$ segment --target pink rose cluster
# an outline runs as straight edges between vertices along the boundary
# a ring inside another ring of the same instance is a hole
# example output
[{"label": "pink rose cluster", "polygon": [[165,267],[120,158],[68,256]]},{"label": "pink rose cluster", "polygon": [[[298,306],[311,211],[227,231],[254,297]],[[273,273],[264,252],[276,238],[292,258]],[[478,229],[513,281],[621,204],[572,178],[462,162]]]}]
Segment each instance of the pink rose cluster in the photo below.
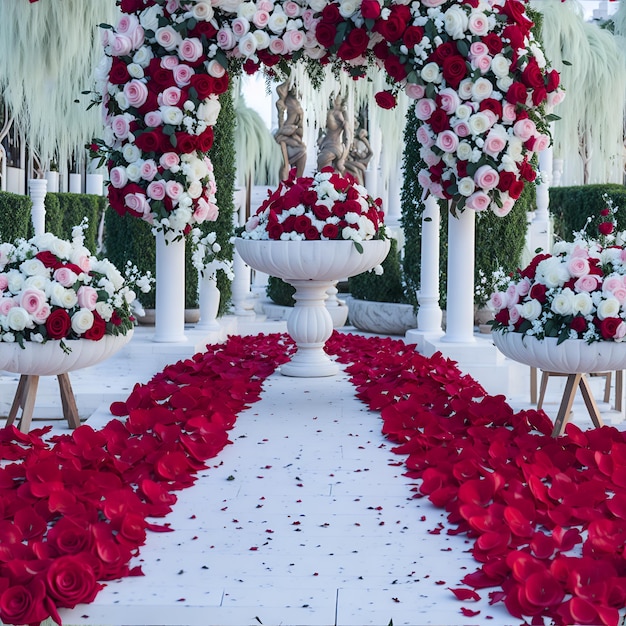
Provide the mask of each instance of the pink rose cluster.
[{"label": "pink rose cluster", "polygon": [[569,339],[582,339],[588,342],[601,341],[613,341],[620,342],[626,340],[626,249],[622,246],[602,246],[597,242],[579,238],[572,242],[556,243],[552,254],[542,253],[537,255],[526,268],[517,272],[506,289],[492,294],[489,305],[496,315],[493,329],[535,336],[540,339],[547,337],[557,337],[559,342]]},{"label": "pink rose cluster", "polygon": [[223,66],[205,50],[203,41],[214,39],[217,34],[212,3],[201,1],[184,5],[175,0],[165,2],[125,0],[121,2],[122,14],[115,28],[102,29],[106,63],[100,69],[102,99],[105,109],[105,130],[103,138],[93,143],[92,154],[105,158],[109,169],[109,203],[120,214],[129,213],[149,221],[159,230],[187,234],[194,225],[218,217],[212,189],[214,181],[207,155],[214,141],[213,127],[220,111],[219,95],[227,90],[229,78]]},{"label": "pink rose cluster", "polygon": [[241,236],[248,239],[297,240],[351,240],[357,243],[365,240],[385,238],[381,200],[372,198],[364,187],[360,186],[351,175],[342,176],[331,168],[325,168],[311,177],[296,177],[294,168],[287,181],[282,181],[276,190],[268,193],[268,197],[247,222]]}]

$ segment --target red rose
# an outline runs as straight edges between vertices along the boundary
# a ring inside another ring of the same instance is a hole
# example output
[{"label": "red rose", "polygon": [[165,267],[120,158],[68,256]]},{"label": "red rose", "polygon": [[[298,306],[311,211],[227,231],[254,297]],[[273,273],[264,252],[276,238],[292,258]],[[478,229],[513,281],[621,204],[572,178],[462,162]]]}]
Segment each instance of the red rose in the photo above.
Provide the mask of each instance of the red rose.
[{"label": "red rose", "polygon": [[267,230],[269,238],[273,240],[280,240],[280,237],[283,232],[283,228],[281,224],[276,223],[268,226]]},{"label": "red rose", "polygon": [[448,85],[455,89],[457,89],[460,83],[467,75],[467,66],[466,61],[461,55],[452,55],[444,59],[442,65],[442,74]]},{"label": "red rose", "polygon": [[518,26],[510,25],[503,29],[502,37],[510,39],[511,43],[510,44],[514,51],[525,47],[525,34]]},{"label": "red rose", "polygon": [[548,92],[552,92],[556,90],[560,83],[560,76],[557,70],[552,69],[547,75],[547,81],[546,88]]},{"label": "red rose", "polygon": [[318,42],[325,48],[331,48],[335,43],[335,38],[337,34],[337,29],[335,24],[321,21],[316,25],[315,35]]},{"label": "red rose", "polygon": [[388,42],[393,43],[399,40],[402,36],[408,25],[411,20],[411,15],[409,7],[404,5],[393,5],[390,9],[390,13],[386,20],[381,20],[376,23],[374,30],[382,35]]},{"label": "red rose", "polygon": [[110,185],[107,188],[107,193],[109,205],[113,208],[118,215],[122,216],[126,214],[126,209],[124,203],[123,196],[120,190]]},{"label": "red rose", "polygon": [[162,144],[162,139],[163,133],[159,130],[154,130],[150,131],[147,131],[137,134],[135,140],[135,145],[144,152],[157,152],[160,148]]},{"label": "red rose", "polygon": [[[520,272],[522,277],[526,277],[534,280],[536,269],[539,263],[544,260],[551,257],[551,255],[546,253],[542,253],[535,256],[526,268]],[[534,295],[530,297],[535,297]]]},{"label": "red rose", "polygon": [[576,315],[570,323],[570,328],[578,333],[582,333],[586,331],[587,327],[587,322],[585,318],[581,315]]},{"label": "red rose", "polygon": [[507,92],[505,97],[506,101],[512,104],[525,103],[527,94],[527,90],[524,84],[519,82],[512,83]]},{"label": "red rose", "polygon": [[36,258],[40,260],[44,265],[45,267],[49,268],[56,269],[62,265],[62,263],[52,252],[48,251],[42,251],[36,254]]},{"label": "red rose", "polygon": [[598,229],[601,234],[606,236],[612,233],[614,229],[614,225],[610,222],[602,222],[598,225]]},{"label": "red rose", "polygon": [[375,100],[378,105],[379,106],[384,109],[393,109],[396,105],[396,99],[394,95],[391,91],[385,91],[377,92],[375,95]]},{"label": "red rose", "polygon": [[432,130],[437,134],[449,129],[450,129],[450,121],[448,116],[446,112],[442,109],[438,108],[433,113],[427,122],[431,125]]},{"label": "red rose", "polygon": [[381,8],[378,0],[362,0],[361,7],[361,14],[364,19],[376,19],[380,16],[381,12]]},{"label": "red rose", "polygon": [[508,325],[509,323],[509,319],[510,317],[508,307],[507,309],[506,307],[502,309],[496,314],[494,316],[495,321],[503,325]]},{"label": "red rose", "polygon": [[331,216],[330,210],[324,205],[315,205],[311,208],[316,218],[319,220],[325,221],[327,219]]},{"label": "red rose", "polygon": [[256,54],[260,61],[267,67],[272,67],[278,63],[282,57],[269,53],[266,48],[262,50],[257,50]]},{"label": "red rose", "polygon": [[195,89],[199,99],[204,100],[210,95],[217,93],[214,82],[214,78],[206,74],[195,73],[191,77],[189,86]]},{"label": "red rose", "polygon": [[130,75],[128,71],[126,63],[117,57],[115,57],[112,64],[111,69],[109,73],[109,82],[113,84],[123,84],[130,81]]},{"label": "red rose", "polygon": [[525,179],[526,181],[531,182],[535,180],[536,176],[536,172],[528,161],[523,161],[519,166],[519,170],[521,178]]},{"label": "red rose", "polygon": [[399,82],[403,80],[407,77],[408,73],[404,65],[396,55],[390,54],[384,61],[385,69],[390,77]]},{"label": "red rose", "polygon": [[300,234],[304,234],[312,225],[309,216],[301,215],[296,217],[294,224],[294,231]]},{"label": "red rose", "polygon": [[251,59],[246,59],[243,64],[242,68],[246,74],[250,75],[254,75],[259,70],[260,64],[255,62]]},{"label": "red rose", "polygon": [[321,16],[322,16],[322,21],[328,23],[337,24],[343,21],[343,19],[340,13],[338,4],[330,3],[323,8]]},{"label": "red rose", "polygon": [[213,79],[213,83],[216,95],[219,95],[226,92],[228,88],[229,84],[229,76],[226,72],[221,76]]},{"label": "red rose", "polygon": [[106,323],[98,313],[94,311],[94,322],[91,328],[86,331],[83,335],[84,338],[89,340],[96,341],[102,339],[106,332]]},{"label": "red rose", "polygon": [[516,178],[515,174],[511,172],[507,171],[503,171],[498,173],[500,174],[499,181],[497,187],[500,191],[508,191],[511,185],[515,182]]},{"label": "red rose", "polygon": [[46,330],[49,339],[62,339],[68,336],[71,326],[71,319],[66,309],[54,309],[46,321]]},{"label": "red rose", "polygon": [[479,111],[489,110],[493,112],[497,116],[498,120],[502,118],[502,106],[501,102],[493,98],[486,98],[479,103]]},{"label": "red rose", "polygon": [[532,95],[532,101],[535,106],[539,106],[547,97],[547,91],[544,87],[540,87],[533,90]]},{"label": "red rose", "polygon": [[[546,295],[547,291],[547,287],[541,283],[535,283],[531,288],[529,294],[531,298],[535,299],[542,304],[546,301],[547,297]],[[533,274],[534,277],[534,271]]]},{"label": "red rose", "polygon": [[384,61],[390,54],[389,48],[386,42],[382,41],[374,45],[372,49],[374,53],[377,58]]},{"label": "red rose", "polygon": [[217,33],[217,29],[209,22],[201,20],[197,22],[195,27],[189,31],[188,36],[191,37],[197,37],[201,39],[203,35],[208,39],[214,38]]},{"label": "red rose", "polygon": [[176,142],[176,149],[179,154],[189,154],[193,152],[197,149],[197,139],[196,137],[184,132],[175,132]]},{"label": "red rose", "polygon": [[424,34],[423,28],[416,26],[409,26],[405,31],[403,35],[403,42],[410,50],[416,45],[420,43],[423,38]]},{"label": "red rose", "polygon": [[603,339],[612,339],[616,334],[618,328],[623,321],[619,318],[612,317],[608,317],[600,322],[599,329]]},{"label": "red rose", "polygon": [[500,12],[508,16],[510,20],[518,24],[528,32],[534,24],[528,17],[523,3],[517,0],[508,0],[501,6],[497,7]]},{"label": "red rose", "polygon": [[349,33],[345,41],[340,46],[337,55],[344,60],[350,60],[358,57],[365,53],[369,41],[369,37],[366,30],[362,28],[354,28]]},{"label": "red rose", "polygon": [[97,584],[92,565],[91,567],[88,557],[84,553],[80,555],[66,555],[53,560],[51,565],[46,574],[46,579],[49,595],[61,603],[63,607],[73,608],[78,603],[92,603],[98,592],[104,586]]},{"label": "red rose", "polygon": [[144,6],[143,0],[120,0],[120,8],[123,13],[133,13],[137,11],[142,10]]},{"label": "red rose", "polygon": [[73,520],[69,517],[61,517],[50,529],[46,538],[46,543],[48,547],[52,548],[54,555],[75,554],[88,550],[91,545],[91,534],[79,523]]},{"label": "red rose", "polygon": [[482,40],[482,41],[488,48],[491,55],[497,54],[501,52],[503,48],[503,43],[500,37],[496,34],[492,32],[487,34]]},{"label": "red rose", "polygon": [[442,64],[444,59],[454,55],[458,55],[458,50],[456,44],[453,42],[449,41],[444,43],[437,47],[433,53],[429,56],[428,60],[434,62],[438,63],[440,65]]},{"label": "red rose", "polygon": [[318,197],[316,192],[310,189],[306,189],[302,194],[302,203],[308,206],[313,206],[316,204]]},{"label": "red rose", "polygon": [[210,127],[197,137],[198,149],[202,152],[208,152],[211,148],[213,144],[214,138],[214,130]]},{"label": "red rose", "polygon": [[[161,91],[169,87],[176,85],[173,72],[170,70],[161,66],[157,57],[151,60],[151,65],[149,68],[148,75],[151,79],[149,85],[153,91]],[[154,89],[155,84],[160,88],[159,90]]]},{"label": "red rose", "polygon": [[320,238],[320,234],[316,227],[312,225],[308,228],[307,228],[304,234],[306,240],[319,240]]},{"label": "red rose", "polygon": [[457,173],[459,178],[463,178],[467,176],[468,176],[467,171],[468,160],[459,160],[456,165]]},{"label": "red rose", "polygon": [[522,72],[522,82],[529,87],[535,89],[544,87],[544,76],[535,58],[531,58]]},{"label": "red rose", "polygon": [[338,227],[334,224],[329,223],[324,226],[322,230],[322,235],[328,239],[333,240],[338,238],[339,232]]},{"label": "red rose", "polygon": [[44,620],[48,617],[49,613],[44,606],[44,601],[47,595],[44,582],[39,578],[35,578],[26,584],[10,586],[4,590],[0,596],[0,613],[4,622],[14,624],[27,624],[38,623]]}]

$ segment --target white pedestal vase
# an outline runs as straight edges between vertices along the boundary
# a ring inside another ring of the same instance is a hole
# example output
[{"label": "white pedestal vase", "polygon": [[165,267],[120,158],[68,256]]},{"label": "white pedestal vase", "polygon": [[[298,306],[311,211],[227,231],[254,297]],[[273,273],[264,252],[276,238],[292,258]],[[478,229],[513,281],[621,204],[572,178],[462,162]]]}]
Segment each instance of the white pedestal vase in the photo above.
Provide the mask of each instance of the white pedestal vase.
[{"label": "white pedestal vase", "polygon": [[44,174],[47,181],[47,191],[53,193],[59,192],[59,173],[56,171],[48,171]]},{"label": "white pedestal vase", "polygon": [[221,294],[217,286],[217,279],[211,275],[207,275],[202,277],[200,281],[199,296],[200,319],[196,326],[198,329],[214,331],[221,329],[220,323],[216,321],[220,303]]},{"label": "white pedestal vase", "polygon": [[42,235],[45,231],[45,198],[47,191],[47,187],[48,181],[45,179],[29,179],[29,194],[32,200],[32,208],[31,217],[35,235]]},{"label": "white pedestal vase", "polygon": [[287,323],[288,332],[297,344],[297,351],[290,362],[281,367],[281,373],[288,376],[303,377],[331,376],[338,372],[338,366],[324,351],[324,344],[333,332],[332,319],[325,305],[328,290],[340,278],[350,277],[371,269],[382,262],[388,253],[390,241],[375,240],[363,242],[363,253],[358,252],[352,241],[284,241],[235,239],[235,247],[245,262],[254,268],[283,279],[296,289],[294,296],[296,303]]},{"label": "white pedestal vase", "polygon": [[187,338],[184,333],[185,315],[185,242],[184,237],[175,242],[173,236],[158,232],[156,236],[156,312],[155,333],[153,338],[154,342],[186,342]]},{"label": "white pedestal vase", "polygon": [[85,189],[85,193],[88,194],[99,195],[99,196],[103,195],[104,187],[103,189],[104,180],[102,174],[86,174]]}]

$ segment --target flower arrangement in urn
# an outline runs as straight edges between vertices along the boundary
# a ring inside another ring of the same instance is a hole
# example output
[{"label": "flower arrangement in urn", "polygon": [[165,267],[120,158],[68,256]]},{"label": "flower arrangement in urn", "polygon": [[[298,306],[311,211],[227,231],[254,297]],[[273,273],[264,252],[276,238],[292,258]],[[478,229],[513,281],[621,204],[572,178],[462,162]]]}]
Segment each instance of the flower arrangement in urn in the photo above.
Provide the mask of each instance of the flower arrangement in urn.
[{"label": "flower arrangement in urn", "polygon": [[552,254],[544,253],[537,254],[525,269],[517,271],[504,290],[492,293],[489,304],[496,315],[491,329],[506,332],[513,332],[541,339],[554,336],[559,344],[568,339],[580,339],[590,343],[600,341],[623,342],[626,338],[626,251],[624,233],[616,233],[615,208],[607,198],[607,208],[602,211],[598,237],[594,239],[586,235],[585,229],[575,234],[573,242],[556,242]]},{"label": "flower arrangement in urn", "polygon": [[296,177],[294,169],[287,180],[283,181],[274,192],[268,192],[268,197],[248,220],[241,235],[244,239],[269,240],[351,240],[362,251],[361,242],[372,239],[386,239],[381,200],[372,198],[364,187],[358,184],[350,174],[342,176],[331,168],[324,168],[311,177]]},{"label": "flower arrangement in urn", "polygon": [[84,245],[84,224],[73,228],[72,242],[61,239],[50,233],[38,235],[29,240],[20,239],[14,243],[0,243],[0,340],[9,343],[17,342],[22,348],[26,342],[44,343],[50,340],[61,340],[61,346],[67,353],[69,349],[63,340],[84,339],[97,341],[106,335],[125,335],[135,326],[131,306],[136,297],[133,286],[147,293],[151,287],[151,278],[131,271],[130,280],[126,279],[110,261],[94,257]]}]

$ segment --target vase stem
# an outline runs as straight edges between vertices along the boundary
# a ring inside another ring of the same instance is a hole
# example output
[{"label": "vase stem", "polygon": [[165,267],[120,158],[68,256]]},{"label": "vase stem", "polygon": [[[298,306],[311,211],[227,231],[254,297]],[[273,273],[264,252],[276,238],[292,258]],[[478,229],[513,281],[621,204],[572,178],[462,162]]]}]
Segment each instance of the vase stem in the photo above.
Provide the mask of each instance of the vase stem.
[{"label": "vase stem", "polygon": [[324,345],[333,332],[333,326],[332,319],[325,305],[328,289],[332,286],[334,281],[303,280],[290,280],[289,282],[296,290],[294,297],[296,304],[287,321],[287,330],[296,343],[297,351],[290,362],[281,367],[281,373],[288,376],[299,377],[318,377],[335,375],[339,370],[339,366],[324,352]]}]

